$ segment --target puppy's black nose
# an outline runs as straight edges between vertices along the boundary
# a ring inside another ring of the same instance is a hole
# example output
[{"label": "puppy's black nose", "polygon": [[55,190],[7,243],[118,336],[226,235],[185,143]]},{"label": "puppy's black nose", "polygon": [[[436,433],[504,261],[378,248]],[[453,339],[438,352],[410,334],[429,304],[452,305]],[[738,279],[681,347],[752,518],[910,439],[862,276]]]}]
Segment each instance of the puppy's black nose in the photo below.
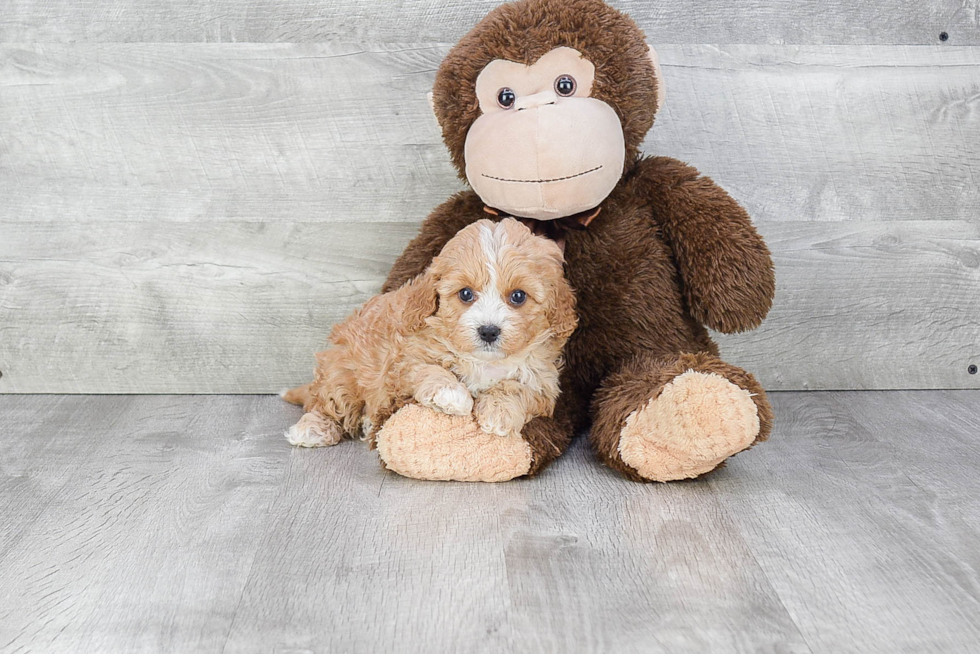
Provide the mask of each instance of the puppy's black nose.
[{"label": "puppy's black nose", "polygon": [[481,340],[488,344],[494,343],[498,338],[500,334],[500,328],[495,325],[483,325],[477,330]]}]

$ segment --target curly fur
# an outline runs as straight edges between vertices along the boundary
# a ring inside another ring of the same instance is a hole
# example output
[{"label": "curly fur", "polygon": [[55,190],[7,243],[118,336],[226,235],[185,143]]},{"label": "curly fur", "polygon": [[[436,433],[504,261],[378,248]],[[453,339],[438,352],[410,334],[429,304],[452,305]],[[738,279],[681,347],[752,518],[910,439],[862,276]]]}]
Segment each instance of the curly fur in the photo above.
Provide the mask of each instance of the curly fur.
[{"label": "curly fur", "polygon": [[[468,130],[480,113],[474,86],[479,73],[495,58],[529,65],[556,47],[567,46],[579,51],[596,67],[592,96],[609,104],[621,121],[625,145],[625,167],[621,178],[585,230],[568,229],[569,220],[554,220],[545,231],[564,243],[565,271],[577,298],[579,328],[568,340],[560,383],[562,391],[552,414],[532,418],[519,433],[532,452],[530,465],[513,474],[535,474],[566,449],[575,432],[593,424],[592,443],[600,459],[633,480],[652,480],[622,459],[620,451],[628,422],[654,424],[634,417],[658,400],[672,381],[688,373],[686,392],[671,393],[670,402],[682,402],[700,386],[690,380],[703,374],[718,398],[726,395],[717,377],[736,388],[728,395],[740,398],[738,425],[759,425],[747,444],[742,433],[731,439],[738,447],[726,451],[724,442],[703,443],[691,450],[719,454],[718,460],[768,436],[772,426],[772,413],[764,392],[752,375],[721,360],[705,326],[727,333],[750,329],[760,324],[771,306],[775,285],[771,255],[743,209],[723,190],[690,166],[666,157],[642,158],[638,148],[654,120],[658,99],[664,97],[642,33],[631,19],[598,0],[519,0],[494,9],[453,48],[438,71],[433,92],[433,105],[454,165],[465,179],[464,147]],[[473,191],[457,194],[433,211],[391,270],[383,289],[393,291],[424,271],[440,250],[460,230],[487,217],[487,208]],[[680,407],[670,415],[693,416],[701,425],[717,425],[725,438],[726,421],[703,413],[711,410],[710,397],[689,407]],[[454,466],[466,459],[466,450],[449,448],[444,455],[458,458]],[[415,452],[418,471],[426,467],[424,452]],[[715,435],[691,433],[689,440]],[[686,476],[695,467],[680,465]],[[399,434],[390,433],[393,448]]]},{"label": "curly fur", "polygon": [[[558,381],[562,347],[576,326],[575,299],[562,272],[562,252],[552,241],[532,235],[529,229],[513,219],[495,223],[485,219],[461,230],[450,239],[424,271],[397,288],[373,298],[332,330],[330,348],[318,354],[314,382],[284,393],[285,400],[303,404],[308,414],[287,436],[295,444],[333,444],[340,439],[321,432],[370,435],[394,411],[412,400],[452,415],[469,415],[475,408],[478,424],[487,432],[505,436],[517,432],[532,418],[551,415],[559,392]],[[499,338],[491,345],[480,340],[477,329],[491,316],[500,330]],[[516,289],[526,292],[526,301],[518,306],[507,306],[503,298]],[[466,303],[457,296],[461,288],[470,288],[477,299]],[[494,309],[491,315],[481,309],[483,300]],[[338,429],[323,429],[331,420]]]},{"label": "curly fur", "polygon": [[[755,328],[769,311],[775,287],[770,253],[744,210],[722,189],[688,165],[666,157],[640,158],[639,146],[655,118],[658,83],[644,37],[632,20],[599,0],[519,0],[494,9],[452,49],[437,73],[433,101],[447,147],[460,174],[465,170],[464,149],[468,128],[480,113],[473,85],[482,68],[497,58],[529,64],[559,45],[577,49],[597,67],[593,95],[609,104],[621,119],[626,145],[626,166],[620,182],[601,205],[601,211],[585,231],[563,230],[567,276],[577,295],[580,328],[568,342],[560,396],[553,416],[534,419],[521,431],[534,457],[528,474],[536,473],[565,450],[575,431],[595,423],[593,442],[603,461],[635,480],[643,477],[622,460],[614,444],[629,415],[657,395],[668,380],[690,368],[724,375],[731,383],[750,392],[761,426],[755,441],[764,439],[771,429],[772,413],[761,387],[749,373],[722,362],[705,326],[727,333]],[[393,267],[384,288],[394,288],[422,270],[450,237],[463,227],[486,216],[482,201],[470,190],[450,198],[427,218],[419,233]]]}]

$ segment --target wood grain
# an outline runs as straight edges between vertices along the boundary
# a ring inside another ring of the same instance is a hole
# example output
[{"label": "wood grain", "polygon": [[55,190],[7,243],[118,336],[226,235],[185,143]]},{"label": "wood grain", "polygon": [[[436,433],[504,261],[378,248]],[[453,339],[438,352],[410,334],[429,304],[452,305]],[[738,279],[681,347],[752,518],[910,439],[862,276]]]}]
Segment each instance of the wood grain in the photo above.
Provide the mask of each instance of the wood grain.
[{"label": "wood grain", "polygon": [[976,174],[980,134],[980,48],[835,47],[679,46],[664,53],[668,94],[664,112],[646,140],[645,150],[686,160],[714,178],[746,207],[756,221],[820,220],[837,221],[954,219],[975,220],[980,213],[980,185]]},{"label": "wood grain", "polygon": [[[309,378],[313,351],[323,345],[330,326],[379,289],[388,266],[415,230],[410,224],[226,223],[197,224],[69,223],[7,223],[0,251],[0,387],[8,392],[273,392]],[[725,357],[752,370],[769,389],[980,387],[978,376],[967,374],[969,364],[980,360],[976,318],[980,313],[980,225],[955,221],[856,223],[766,223],[761,227],[775,254],[778,284],[775,308],[759,331],[721,338]]]},{"label": "wood grain", "polygon": [[[96,424],[109,429],[125,414],[133,400],[129,397],[104,398],[95,402],[86,402],[82,399],[53,395],[33,397],[27,401],[12,401],[0,402],[0,513],[4,518],[4,526],[0,533],[0,561],[13,549],[21,545],[30,527],[52,503],[56,503],[70,484],[75,467],[63,465],[65,460],[74,459],[78,466],[86,465],[94,459],[99,460],[105,453],[105,442],[95,437],[84,447],[79,447],[79,440],[85,436],[85,429]],[[60,422],[50,423],[41,418],[57,415]]]},{"label": "wood grain", "polygon": [[[0,189],[0,392],[269,392],[303,380],[331,324],[375,291],[384,272],[429,210],[459,188],[424,98],[445,45],[330,44],[65,44],[0,46]],[[980,48],[880,46],[681,46],[662,49],[671,97],[644,149],[689,160],[716,179],[747,207],[775,251],[780,291],[770,320],[758,332],[721,339],[728,358],[752,370],[769,389],[884,388],[977,388],[980,378],[965,371],[980,359],[977,336],[980,192],[975,173],[980,149]]]},{"label": "wood grain", "polygon": [[0,182],[6,190],[0,220],[65,221],[189,221],[194,220],[419,221],[439,202],[460,189],[425,97],[444,50],[430,45],[369,50],[361,46],[332,43],[321,45],[120,45],[0,47],[0,120],[6,127],[0,145]]},{"label": "wood grain", "polygon": [[[5,189],[0,221],[193,220],[418,221],[460,186],[425,98],[446,47],[435,45],[387,46],[328,43],[309,45],[61,45],[0,47],[0,118],[7,127],[0,137],[0,184]],[[645,152],[678,157],[713,177],[743,203],[757,221],[974,219],[980,212],[980,184],[975,173],[980,142],[980,48],[704,46],[670,46],[661,52],[670,99],[645,143]]]},{"label": "wood grain", "polygon": [[959,469],[966,441],[974,441],[970,460],[975,460],[977,420],[966,421],[956,399],[968,398],[976,408],[978,393],[879,392],[867,393],[774,394],[777,429],[773,440],[743,456],[708,482],[714,492],[724,497],[729,513],[813,651],[857,652],[914,651],[924,652],[971,651],[980,637],[976,615],[980,600],[980,584],[975,543],[980,535],[973,505],[978,487],[978,475],[949,474],[950,468]]},{"label": "wood grain", "polygon": [[290,454],[289,477],[253,568],[264,572],[251,575],[227,641],[228,652],[252,651],[259,642],[283,650],[372,652],[377,651],[424,651],[457,652],[508,651],[510,610],[499,514],[520,501],[524,484],[500,485],[421,483],[382,471],[376,455],[360,443],[345,442],[331,449]]},{"label": "wood grain", "polygon": [[330,327],[379,289],[390,263],[415,231],[410,225],[360,225],[236,223],[98,223],[94,224],[12,223],[4,225],[4,239],[0,241],[0,371],[3,390],[15,392],[274,392],[312,375],[314,350],[323,348]]},{"label": "wood grain", "polygon": [[523,506],[506,514],[501,526],[507,533],[506,565],[515,615],[513,628],[524,635],[517,648],[523,651],[664,652],[744,651],[809,652],[807,644],[727,515],[721,499],[702,484],[644,485],[626,489],[621,476],[602,466],[581,439],[543,476],[528,483]]},{"label": "wood grain", "polygon": [[5,520],[0,542],[0,652],[194,651],[199,652],[389,651],[746,652],[970,652],[979,637],[980,576],[975,544],[980,533],[980,479],[975,472],[980,391],[922,392],[773,393],[777,424],[771,438],[703,480],[662,485],[630,483],[597,462],[583,439],[539,477],[496,485],[416,482],[381,470],[376,455],[359,442],[318,450],[291,449],[280,435],[302,412],[274,397],[106,396],[0,396],[0,506]]},{"label": "wood grain", "polygon": [[0,603],[0,651],[102,651],[221,651],[273,502],[280,491],[285,462],[279,437],[286,410],[277,398],[159,397],[77,397],[52,405],[45,397],[0,404],[5,434],[0,498],[16,488],[58,486],[55,492],[34,498],[23,493],[17,502],[30,510],[5,513],[5,529],[19,536],[0,557],[0,577],[4,580]]},{"label": "wood grain", "polygon": [[[308,42],[336,38],[358,41],[402,42],[408,37],[453,43],[490,10],[500,4],[500,0],[426,0],[374,2],[351,0],[311,3],[300,0],[212,0],[206,3],[184,0],[140,5],[129,0],[7,0],[0,28],[0,42]],[[674,0],[651,3],[640,0],[612,0],[612,5],[631,14],[654,43],[845,44],[939,44],[939,33],[947,31],[951,43],[980,44],[980,11],[974,0],[880,0],[875,3],[858,3],[847,0],[750,0],[737,3],[709,0],[696,3]]]},{"label": "wood grain", "polygon": [[758,226],[773,252],[778,286],[773,308],[762,327],[745,335],[717,335],[724,357],[754,372],[767,389],[871,389],[980,388],[980,376],[969,374],[969,367],[980,359],[980,223],[974,221],[859,221],[836,223],[763,223]]}]

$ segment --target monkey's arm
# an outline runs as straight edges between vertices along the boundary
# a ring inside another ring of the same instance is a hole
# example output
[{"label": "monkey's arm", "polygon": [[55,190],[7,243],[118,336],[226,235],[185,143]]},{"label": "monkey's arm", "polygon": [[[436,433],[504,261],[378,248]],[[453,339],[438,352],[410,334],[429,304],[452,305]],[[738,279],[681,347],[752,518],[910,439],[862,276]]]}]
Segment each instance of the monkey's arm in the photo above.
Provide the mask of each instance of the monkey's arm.
[{"label": "monkey's arm", "polygon": [[456,195],[437,207],[425,220],[415,238],[408,244],[403,252],[393,265],[382,288],[383,293],[397,289],[409,280],[424,272],[432,260],[459,230],[482,217],[482,204],[473,192],[464,192]]},{"label": "monkey's arm", "polygon": [[744,331],[758,326],[770,309],[775,289],[774,270],[769,250],[742,207],[709,178],[700,176],[696,169],[671,158],[657,157],[640,162],[639,181],[652,202],[655,217],[677,261],[688,305],[693,316],[708,327],[724,333]]}]

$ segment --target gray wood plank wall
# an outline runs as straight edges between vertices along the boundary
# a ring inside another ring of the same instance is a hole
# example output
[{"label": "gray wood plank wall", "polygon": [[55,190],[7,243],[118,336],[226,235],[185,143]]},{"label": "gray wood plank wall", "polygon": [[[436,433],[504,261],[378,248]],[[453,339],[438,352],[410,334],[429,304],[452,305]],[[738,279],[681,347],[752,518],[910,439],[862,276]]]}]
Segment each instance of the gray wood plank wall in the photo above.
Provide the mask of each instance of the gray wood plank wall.
[{"label": "gray wood plank wall", "polygon": [[[463,185],[455,177],[424,98],[438,65],[453,41],[496,2],[241,2],[139,4],[12,0],[0,16],[0,392],[268,392],[305,379],[329,326],[377,289],[388,266],[432,207]],[[663,3],[619,2],[635,15],[661,53],[669,99],[643,149],[686,160],[717,180],[748,208],[774,251],[778,277],[777,301],[768,321],[756,332],[721,338],[725,357],[754,371],[769,389],[848,388],[979,388],[980,376],[967,373],[980,354],[980,4],[954,1],[688,3],[675,0]]]},{"label": "gray wood plank wall", "polygon": [[[1,42],[303,42],[329,40],[402,42],[409,40],[454,43],[467,29],[500,2],[496,0],[323,0],[317,3],[306,0],[171,0],[162,4],[128,0],[5,0],[4,20],[0,28]],[[879,0],[875,2],[844,0],[702,0],[695,2],[684,0],[614,0],[614,5],[632,15],[654,43],[833,44],[933,44],[944,31],[952,43],[980,45],[980,6],[976,0]]]}]

